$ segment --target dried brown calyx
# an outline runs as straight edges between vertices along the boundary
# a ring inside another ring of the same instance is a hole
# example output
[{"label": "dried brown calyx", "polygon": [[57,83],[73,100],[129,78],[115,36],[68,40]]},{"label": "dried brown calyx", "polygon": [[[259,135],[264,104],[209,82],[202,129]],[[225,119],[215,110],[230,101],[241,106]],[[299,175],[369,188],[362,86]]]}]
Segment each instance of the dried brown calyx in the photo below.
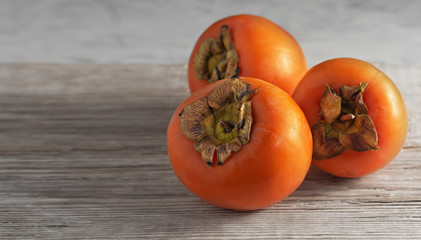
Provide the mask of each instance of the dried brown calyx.
[{"label": "dried brown calyx", "polygon": [[250,91],[250,84],[246,83],[236,76],[234,76],[219,85],[207,95],[195,101],[183,108],[179,115],[180,117],[180,123],[182,131],[186,137],[194,141],[194,148],[198,151],[209,166],[213,166],[213,157],[216,151],[217,160],[217,164],[222,165],[232,152],[240,151],[243,144],[248,143],[252,122],[253,122],[251,104],[250,98],[256,93],[256,89]]},{"label": "dried brown calyx", "polygon": [[237,53],[234,47],[234,44],[231,39],[231,36],[228,25],[223,25],[220,29],[220,31],[216,39],[213,38],[209,38],[202,42],[198,52],[195,56],[193,61],[194,65],[193,66],[195,73],[197,79],[204,80],[208,80],[209,83],[213,82],[230,77],[239,73],[239,69],[237,65],[239,58]]},{"label": "dried brown calyx", "polygon": [[331,158],[338,155],[346,150],[351,150],[360,152],[370,150],[378,150],[377,144],[378,140],[377,132],[374,124],[371,118],[367,115],[368,110],[363,100],[363,93],[367,83],[363,82],[357,87],[352,87],[344,86],[339,89],[339,94],[336,94],[334,90],[327,85],[325,89],[324,93],[320,102],[322,120],[314,124],[312,128],[313,140],[313,159],[317,160]]}]

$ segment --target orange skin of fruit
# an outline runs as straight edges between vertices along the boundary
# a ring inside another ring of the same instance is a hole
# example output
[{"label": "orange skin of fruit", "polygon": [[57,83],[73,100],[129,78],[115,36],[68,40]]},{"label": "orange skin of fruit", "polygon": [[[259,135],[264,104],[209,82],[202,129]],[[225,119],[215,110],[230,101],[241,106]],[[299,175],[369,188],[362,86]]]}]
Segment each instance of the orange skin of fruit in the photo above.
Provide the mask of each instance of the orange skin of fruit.
[{"label": "orange skin of fruit", "polygon": [[297,41],[286,31],[271,21],[265,18],[253,15],[235,15],[217,21],[204,31],[196,43],[189,60],[188,67],[188,77],[190,90],[193,92],[202,87],[208,84],[208,80],[200,80],[196,78],[193,66],[193,61],[194,57],[199,50],[201,43],[208,38],[216,38],[222,25],[228,25],[230,29],[232,40],[234,44],[240,60],[238,64],[240,71],[239,75],[243,76],[259,78],[271,83],[279,87],[291,95],[297,84],[308,69],[305,57],[303,52]]},{"label": "orange skin of fruit", "polygon": [[206,95],[223,81],[219,81],[208,85],[195,92],[180,105],[174,113],[168,127],[167,138],[168,155],[174,171],[181,182],[192,192],[210,204],[224,208],[239,210],[251,210],[264,208],[276,203],[289,195],[301,184],[311,164],[312,146],[311,132],[304,115],[299,107],[287,93],[275,86],[259,79],[243,77],[242,79],[252,85],[251,89],[257,89],[257,93],[251,98],[253,122],[249,141],[237,152],[233,152],[229,158],[220,166],[209,167],[198,152],[193,148],[193,141],[187,138],[182,132],[180,126],[179,114],[184,107],[197,99]]},{"label": "orange skin of fruit", "polygon": [[408,129],[408,116],[402,96],[392,80],[379,70],[369,63],[360,60],[349,58],[339,58],[326,61],[310,69],[297,87],[293,95],[294,99],[304,112],[310,125],[313,126],[316,122],[320,120],[320,101],[325,88],[327,84],[337,92],[340,87],[345,85],[350,86],[359,86],[361,82],[367,82],[368,84],[363,93],[363,99],[368,109],[368,114],[373,120],[378,136],[378,146],[381,150],[371,150],[363,152],[358,152],[347,150],[341,154],[329,159],[317,160],[313,160],[312,164],[317,167],[326,172],[336,176],[350,178],[363,176],[373,172],[385,166],[395,158],[404,145]]}]

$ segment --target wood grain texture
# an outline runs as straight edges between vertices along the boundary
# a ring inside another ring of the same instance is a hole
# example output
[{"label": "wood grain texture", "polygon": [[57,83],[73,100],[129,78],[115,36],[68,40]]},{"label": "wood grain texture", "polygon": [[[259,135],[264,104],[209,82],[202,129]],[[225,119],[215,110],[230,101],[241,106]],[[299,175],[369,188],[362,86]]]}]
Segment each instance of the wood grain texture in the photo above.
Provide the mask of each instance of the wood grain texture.
[{"label": "wood grain texture", "polygon": [[193,195],[179,182],[173,173],[166,152],[166,129],[172,112],[188,94],[185,66],[177,65],[156,66],[150,65],[67,65],[1,64],[0,69],[0,182],[0,237],[6,239],[248,239],[421,239],[421,111],[419,107],[421,103],[421,68],[378,64],[380,68],[396,82],[406,100],[410,121],[409,135],[403,151],[390,165],[372,175],[355,179],[343,179],[334,177],[312,168],[300,188],[283,201],[267,209],[248,212],[236,212],[210,206]]}]

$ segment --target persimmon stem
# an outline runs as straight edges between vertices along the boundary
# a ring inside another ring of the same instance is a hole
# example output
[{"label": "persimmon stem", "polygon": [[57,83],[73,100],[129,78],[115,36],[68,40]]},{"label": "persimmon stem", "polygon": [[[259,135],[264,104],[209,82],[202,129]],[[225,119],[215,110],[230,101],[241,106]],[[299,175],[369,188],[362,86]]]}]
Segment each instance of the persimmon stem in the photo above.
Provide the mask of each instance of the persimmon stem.
[{"label": "persimmon stem", "polygon": [[347,115],[343,115],[339,117],[339,120],[343,122],[348,121],[346,120],[351,120],[355,118],[355,115],[353,114],[345,114]]},{"label": "persimmon stem", "polygon": [[360,151],[377,150],[379,149],[377,145],[378,138],[374,123],[368,114],[368,110],[363,101],[362,94],[367,85],[367,82],[363,82],[357,87],[352,87],[344,86],[339,89],[339,95],[330,87],[326,86],[323,96],[320,102],[321,112],[323,119],[312,126],[313,142],[313,159],[317,160],[322,159],[331,158],[340,154],[346,150]]},{"label": "persimmon stem", "polygon": [[235,127],[233,122],[220,120],[219,123],[222,127],[223,128],[225,133],[231,133],[234,128]]},{"label": "persimmon stem", "polygon": [[256,92],[256,90],[250,90],[250,85],[237,77],[237,76],[226,80],[207,95],[193,102],[184,108],[180,113],[180,124],[183,134],[190,139],[194,141],[194,148],[201,153],[202,157],[209,166],[212,166],[213,158],[215,151],[217,156],[218,166],[224,163],[227,158],[231,155],[231,152],[235,152],[241,149],[242,145],[248,142],[253,119],[251,113],[251,103],[250,99]]},{"label": "persimmon stem", "polygon": [[193,60],[193,66],[195,73],[197,79],[206,80],[210,83],[213,82],[230,77],[239,73],[238,62],[239,62],[239,58],[233,42],[232,41],[229,27],[226,25],[222,25],[216,39],[212,38],[208,38],[201,43],[200,47]]}]

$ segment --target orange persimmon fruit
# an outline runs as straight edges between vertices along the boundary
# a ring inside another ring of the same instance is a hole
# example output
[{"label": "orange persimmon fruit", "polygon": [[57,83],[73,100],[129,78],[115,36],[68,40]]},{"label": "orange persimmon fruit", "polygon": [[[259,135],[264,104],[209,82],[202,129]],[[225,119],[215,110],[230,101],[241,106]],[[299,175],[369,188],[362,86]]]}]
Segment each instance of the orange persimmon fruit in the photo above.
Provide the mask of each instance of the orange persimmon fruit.
[{"label": "orange persimmon fruit", "polygon": [[169,124],[167,135],[167,146],[169,158],[173,169],[177,177],[189,190],[208,203],[224,208],[239,210],[250,210],[264,208],[276,203],[289,195],[301,184],[311,164],[312,148],[312,140],[310,128],[302,111],[290,96],[284,91],[272,84],[255,78],[234,76],[230,78],[206,85],[195,92],[182,103],[175,111]]},{"label": "orange persimmon fruit", "polygon": [[310,69],[303,78],[295,90],[293,97],[305,114],[313,133],[313,157],[312,164],[324,171],[333,175],[350,178],[363,176],[382,168],[394,159],[403,147],[408,129],[408,117],[403,98],[392,80],[378,69],[365,61],[349,58],[339,58],[323,62]]},{"label": "orange persimmon fruit", "polygon": [[188,79],[191,93],[211,82],[230,77],[236,74],[242,76],[253,77],[261,79],[271,83],[279,87],[291,95],[296,86],[307,70],[307,63],[303,52],[300,46],[293,36],[273,22],[263,17],[252,15],[242,14],[224,18],[214,23],[204,31],[197,41],[190,56],[188,64]]}]

